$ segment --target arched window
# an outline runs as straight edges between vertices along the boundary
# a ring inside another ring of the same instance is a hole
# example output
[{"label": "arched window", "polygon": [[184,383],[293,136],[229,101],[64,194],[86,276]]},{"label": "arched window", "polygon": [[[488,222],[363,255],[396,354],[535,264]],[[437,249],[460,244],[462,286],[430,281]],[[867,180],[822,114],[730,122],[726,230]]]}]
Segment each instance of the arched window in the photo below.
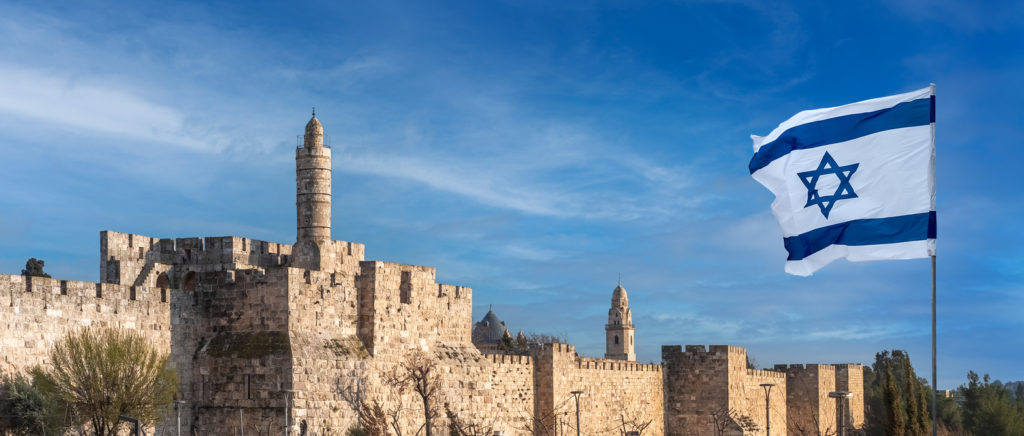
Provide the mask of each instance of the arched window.
[{"label": "arched window", "polygon": [[619,339],[617,335],[615,335],[614,338],[614,344],[617,345],[619,344]]},{"label": "arched window", "polygon": [[170,288],[170,283],[169,278],[166,272],[159,274],[156,280],[156,287],[161,288]]}]

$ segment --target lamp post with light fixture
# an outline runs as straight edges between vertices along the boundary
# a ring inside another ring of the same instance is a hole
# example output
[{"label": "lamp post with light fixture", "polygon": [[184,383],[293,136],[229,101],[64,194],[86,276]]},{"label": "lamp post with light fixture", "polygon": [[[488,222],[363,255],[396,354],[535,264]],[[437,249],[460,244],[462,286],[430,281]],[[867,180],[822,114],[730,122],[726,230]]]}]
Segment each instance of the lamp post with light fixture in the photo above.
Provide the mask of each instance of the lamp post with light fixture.
[{"label": "lamp post with light fixture", "polygon": [[577,436],[580,436],[580,421],[579,398],[584,392],[580,390],[569,392],[575,397],[576,409],[576,430]]},{"label": "lamp post with light fixture", "polygon": [[770,394],[772,387],[776,385],[772,383],[764,383],[759,385],[763,388],[765,393],[766,415],[766,436],[770,436]]},{"label": "lamp post with light fixture", "polygon": [[839,428],[837,434],[839,436],[845,436],[846,431],[845,424],[844,401],[845,400],[853,397],[853,393],[846,391],[837,391],[828,393],[830,398],[835,398],[837,402],[837,407],[839,415]]}]

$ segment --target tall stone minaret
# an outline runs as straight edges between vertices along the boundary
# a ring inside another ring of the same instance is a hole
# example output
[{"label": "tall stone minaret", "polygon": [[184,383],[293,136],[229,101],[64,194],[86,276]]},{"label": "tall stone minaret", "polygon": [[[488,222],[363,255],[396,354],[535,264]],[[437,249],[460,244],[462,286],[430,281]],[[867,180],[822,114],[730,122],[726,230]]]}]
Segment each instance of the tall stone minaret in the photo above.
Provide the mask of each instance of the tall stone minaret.
[{"label": "tall stone minaret", "polygon": [[622,360],[635,361],[636,357],[634,349],[634,330],[626,291],[620,284],[614,289],[606,327],[606,351],[605,358]]},{"label": "tall stone minaret", "polygon": [[308,241],[318,245],[331,240],[331,149],[323,146],[323,127],[316,117],[314,109],[313,115],[305,127],[303,146],[296,150],[296,195],[297,217],[297,243]]}]

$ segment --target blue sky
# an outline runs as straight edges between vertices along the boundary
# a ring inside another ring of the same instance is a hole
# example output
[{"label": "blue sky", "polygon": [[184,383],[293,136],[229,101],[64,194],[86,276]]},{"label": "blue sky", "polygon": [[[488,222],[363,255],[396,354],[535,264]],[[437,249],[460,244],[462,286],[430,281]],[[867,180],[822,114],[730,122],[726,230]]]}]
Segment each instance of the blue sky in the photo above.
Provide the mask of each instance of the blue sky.
[{"label": "blue sky", "polygon": [[921,376],[929,374],[930,288],[928,260],[861,263],[836,262],[810,278],[786,276],[780,230],[767,209],[773,197],[749,176],[750,134],[765,134],[798,110],[838,105],[938,84],[939,387],[956,387],[970,369],[1004,380],[1024,380],[1024,266],[1021,181],[1024,86],[1024,12],[1020,3],[915,1],[778,3],[755,1],[646,2],[408,2],[246,3],[120,3],[0,2],[0,271],[17,274],[28,257],[43,258],[55,278],[98,280],[98,231],[106,229],[164,237],[236,235],[289,243],[294,240],[294,144],[315,105],[334,150],[334,238],[367,244],[367,258],[437,266],[439,281],[474,287],[474,318],[482,317],[490,303],[513,330],[566,333],[585,355],[602,355],[607,309],[619,272],[631,298],[640,360],[660,360],[660,344],[731,344],[745,347],[760,363],[871,362],[876,351],[907,348]]}]

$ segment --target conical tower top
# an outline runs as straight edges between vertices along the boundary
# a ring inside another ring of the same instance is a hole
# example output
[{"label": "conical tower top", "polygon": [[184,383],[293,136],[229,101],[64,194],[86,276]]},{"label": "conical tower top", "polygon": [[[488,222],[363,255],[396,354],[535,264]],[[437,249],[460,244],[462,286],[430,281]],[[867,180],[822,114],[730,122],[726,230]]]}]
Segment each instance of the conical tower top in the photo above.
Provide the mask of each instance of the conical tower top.
[{"label": "conical tower top", "polygon": [[315,107],[311,118],[305,127],[304,142],[304,147],[319,147],[323,145],[323,128],[315,114]]}]

